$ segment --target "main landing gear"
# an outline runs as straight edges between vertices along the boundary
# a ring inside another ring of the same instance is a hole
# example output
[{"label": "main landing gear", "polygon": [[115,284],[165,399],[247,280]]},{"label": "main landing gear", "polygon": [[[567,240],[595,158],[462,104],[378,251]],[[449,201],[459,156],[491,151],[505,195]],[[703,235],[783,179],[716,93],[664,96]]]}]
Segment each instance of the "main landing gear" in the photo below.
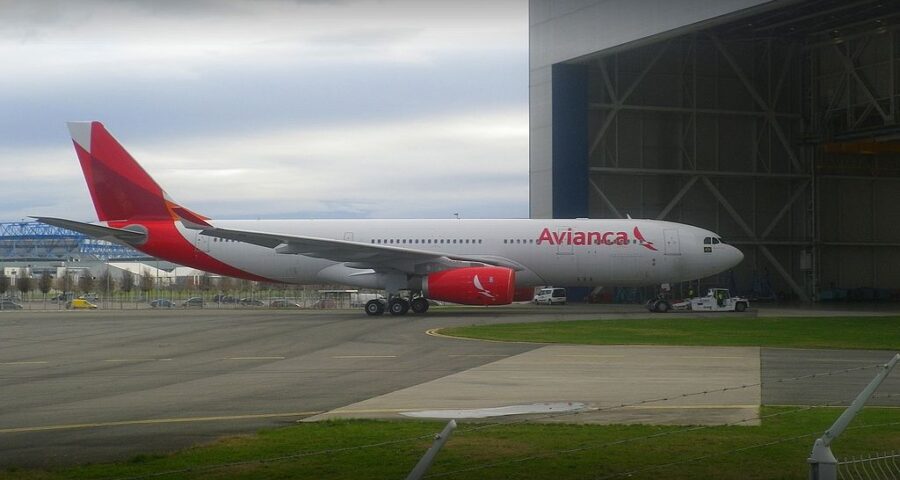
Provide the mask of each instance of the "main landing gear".
[{"label": "main landing gear", "polygon": [[364,308],[366,313],[371,316],[375,316],[382,315],[386,310],[392,315],[404,315],[411,310],[415,314],[422,314],[426,313],[429,307],[429,303],[426,298],[419,296],[413,298],[409,300],[398,295],[399,296],[393,296],[390,300],[386,301],[382,299],[374,299],[367,302]]}]

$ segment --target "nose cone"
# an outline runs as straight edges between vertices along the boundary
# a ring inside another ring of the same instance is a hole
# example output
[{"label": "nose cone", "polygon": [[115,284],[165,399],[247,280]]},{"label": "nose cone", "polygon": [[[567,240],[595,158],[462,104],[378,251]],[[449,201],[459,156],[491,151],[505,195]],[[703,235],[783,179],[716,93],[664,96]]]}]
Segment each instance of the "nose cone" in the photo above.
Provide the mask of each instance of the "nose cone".
[{"label": "nose cone", "polygon": [[729,250],[727,254],[728,256],[728,268],[731,268],[741,263],[744,258],[744,254],[738,249],[734,247],[729,245]]}]

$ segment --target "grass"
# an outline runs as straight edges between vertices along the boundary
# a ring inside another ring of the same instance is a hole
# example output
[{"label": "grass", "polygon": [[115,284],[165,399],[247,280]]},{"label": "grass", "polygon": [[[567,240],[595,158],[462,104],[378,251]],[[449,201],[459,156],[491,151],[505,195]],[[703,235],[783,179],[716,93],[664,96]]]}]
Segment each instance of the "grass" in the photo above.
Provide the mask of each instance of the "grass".
[{"label": "grass", "polygon": [[[758,479],[805,478],[807,467],[805,461],[813,442],[840,414],[841,409],[823,408],[800,410],[788,407],[763,407],[760,414],[768,416],[759,427],[723,426],[698,429],[689,427],[634,425],[593,426],[589,425],[533,424],[497,425],[467,432],[473,426],[462,424],[440,453],[429,474],[436,475],[458,472],[441,478],[466,479],[498,478],[511,479],[590,479],[645,469],[628,477],[634,479],[681,478]],[[0,470],[0,480],[14,479],[37,480],[127,478],[178,472],[152,478],[173,479],[369,479],[404,478],[431,443],[430,435],[442,429],[443,423],[412,421],[330,421],[261,431],[258,435],[235,437],[168,455],[141,455],[120,463],[90,465],[54,470]],[[874,408],[866,409],[832,446],[839,457],[900,449],[900,409]],[[380,443],[384,445],[365,448],[358,447]],[[745,447],[769,444],[736,452]],[[670,462],[677,465],[657,468]]]},{"label": "grass", "polygon": [[680,318],[676,316],[639,320],[631,319],[502,324],[446,328],[439,331],[443,335],[502,341],[521,341],[543,343],[614,345],[751,346],[793,348],[818,348],[900,350],[900,317],[862,317],[714,318]]}]

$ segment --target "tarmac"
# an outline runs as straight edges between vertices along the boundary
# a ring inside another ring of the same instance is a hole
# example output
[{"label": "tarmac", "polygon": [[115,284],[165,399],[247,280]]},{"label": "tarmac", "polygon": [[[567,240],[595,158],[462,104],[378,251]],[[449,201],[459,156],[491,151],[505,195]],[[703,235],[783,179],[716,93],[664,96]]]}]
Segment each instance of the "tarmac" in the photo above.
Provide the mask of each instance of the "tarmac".
[{"label": "tarmac", "polygon": [[[609,318],[646,318],[649,314],[640,307],[575,305],[552,307],[517,305],[508,307],[435,309],[426,316],[367,317],[360,311],[183,310],[0,312],[0,467],[52,466],[127,459],[138,454],[163,453],[232,435],[322,418],[404,418],[465,413],[484,421],[551,421],[580,423],[755,424],[760,404],[820,405],[829,402],[848,403],[874,375],[872,368],[783,382],[778,380],[885,363],[893,352],[703,347],[576,346],[474,341],[428,335],[435,328],[460,325]],[[872,404],[900,406],[900,375],[895,375],[884,384]],[[789,308],[748,312],[740,316],[802,314],[803,309]],[[869,315],[879,311],[825,312],[829,314]],[[498,408],[518,415],[491,416]],[[723,387],[726,392],[702,394]]]}]

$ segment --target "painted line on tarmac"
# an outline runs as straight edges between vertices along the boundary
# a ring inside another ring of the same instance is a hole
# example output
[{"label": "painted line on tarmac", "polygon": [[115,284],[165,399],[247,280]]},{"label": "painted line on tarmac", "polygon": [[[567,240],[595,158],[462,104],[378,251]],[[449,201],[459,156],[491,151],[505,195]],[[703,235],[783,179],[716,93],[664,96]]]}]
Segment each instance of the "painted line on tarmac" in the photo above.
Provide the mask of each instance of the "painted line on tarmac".
[{"label": "painted line on tarmac", "polygon": [[321,411],[310,411],[306,412],[295,412],[222,416],[198,417],[169,418],[119,421],[73,424],[68,424],[0,429],[0,434],[9,433],[21,433],[77,429],[84,429],[121,426],[146,425],[152,425],[201,422],[224,421],[247,420],[285,417],[310,416],[324,413]]},{"label": "painted line on tarmac", "polygon": [[434,337],[457,340],[487,342],[493,343],[516,344],[547,345],[549,344],[545,342],[512,341],[496,340],[453,336],[441,334],[437,331],[442,329],[443,327],[439,328],[434,328],[426,330],[424,334]]},{"label": "painted line on tarmac", "polygon": [[667,406],[663,405],[659,406],[651,406],[647,405],[643,406],[630,406],[622,407],[622,409],[643,410],[668,410],[691,409],[695,409],[699,410],[706,409],[740,409],[757,408],[761,406],[757,404],[749,404],[745,405],[737,404],[712,404],[708,405],[679,405]]},{"label": "painted line on tarmac", "polygon": [[250,356],[248,357],[233,357],[223,358],[223,360],[282,360],[287,358],[283,356]]},{"label": "painted line on tarmac", "polygon": [[102,361],[106,362],[117,363],[142,362],[168,361],[172,361],[174,359],[168,358],[159,359],[155,358],[133,358],[129,359],[125,358],[123,359],[106,359]]},{"label": "painted line on tarmac", "polygon": [[389,358],[397,358],[397,355],[337,355],[330,358],[339,359],[356,359]]},{"label": "painted line on tarmac", "polygon": [[21,361],[17,362],[6,362],[0,363],[0,365],[6,365],[10,366],[21,365],[30,365],[43,364],[47,364],[50,362],[46,361]]},{"label": "painted line on tarmac", "polygon": [[679,356],[675,358],[688,359],[754,359],[759,358],[754,356]]},{"label": "painted line on tarmac", "polygon": [[501,358],[505,358],[511,356],[504,354],[448,354],[448,357],[482,357]]},{"label": "painted line on tarmac", "polygon": [[554,354],[551,356],[558,357],[574,357],[579,358],[577,357],[596,358],[624,358],[626,355],[602,354]]}]

